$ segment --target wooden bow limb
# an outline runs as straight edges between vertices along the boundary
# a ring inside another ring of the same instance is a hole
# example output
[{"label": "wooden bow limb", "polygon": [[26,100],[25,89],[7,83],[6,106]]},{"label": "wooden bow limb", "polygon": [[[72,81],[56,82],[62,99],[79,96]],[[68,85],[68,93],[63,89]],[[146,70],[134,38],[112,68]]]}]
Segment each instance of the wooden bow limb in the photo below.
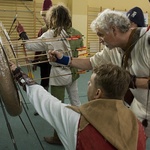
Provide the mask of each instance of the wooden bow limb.
[{"label": "wooden bow limb", "polygon": [[78,57],[81,57],[82,55],[82,59],[84,55],[85,56],[90,55],[86,52],[82,54],[79,54]]},{"label": "wooden bow limb", "polygon": [[[34,58],[35,55],[32,55],[32,54],[29,56],[26,55],[25,57],[12,58],[9,59],[9,61],[15,60],[26,59],[30,58]],[[47,54],[38,54],[40,55],[36,55],[36,56],[40,57],[45,56],[47,56]],[[22,52],[22,51],[21,50],[21,52]],[[47,62],[48,62],[48,61],[47,60]]]},{"label": "wooden bow limb", "polygon": [[0,28],[1,26],[1,32],[2,36],[1,34],[2,42],[2,46],[5,47],[6,52],[8,56],[13,55],[12,57],[16,57],[16,55],[14,51],[14,48],[11,41],[9,36],[6,30],[1,23]]},{"label": "wooden bow limb", "polygon": [[[19,40],[21,41],[15,40],[11,40],[12,44],[15,45],[20,45],[27,44],[30,43],[28,44],[32,43],[36,43],[39,42],[37,43],[42,42],[51,42],[62,41],[69,40],[67,41],[73,40],[77,40],[80,38],[72,38],[70,37],[66,38],[58,36],[57,38],[45,38],[39,39],[35,38],[37,39],[33,38],[35,39],[23,40]],[[3,43],[4,45],[8,43]]]},{"label": "wooden bow limb", "polygon": [[22,111],[22,107],[20,102],[21,102],[18,91],[17,92],[17,87],[13,79],[12,75],[10,71],[9,64],[5,50],[2,44],[2,42],[1,40],[0,47],[0,57],[1,55],[0,62],[0,82],[1,80],[0,89],[0,94],[4,103],[5,107],[7,111],[11,116],[15,116],[20,115],[20,114]]},{"label": "wooden bow limb", "polygon": [[[29,50],[27,51],[26,52],[26,56],[21,57],[21,56],[17,58],[12,58],[8,59],[11,61],[14,60],[18,60],[31,58],[31,59],[35,57],[35,55],[33,54],[31,54],[27,55],[28,52],[34,52],[30,50]],[[84,56],[89,55],[87,54],[89,53],[85,52],[82,54],[77,55],[80,56]],[[40,55],[36,55],[36,56],[40,57],[45,56],[47,56],[47,54],[38,54]],[[23,52],[20,50],[21,51],[16,50],[18,51],[14,51],[17,52]],[[64,52],[68,52],[66,49]]]},{"label": "wooden bow limb", "polygon": [[49,62],[50,61],[46,60],[44,61],[33,62],[22,64],[18,65],[21,67],[22,67],[34,65],[38,65],[37,64]]},{"label": "wooden bow limb", "polygon": [[81,47],[76,50],[80,51],[87,50],[87,48],[85,47]]},{"label": "wooden bow limb", "polygon": [[11,125],[10,124],[8,120],[7,114],[6,113],[2,102],[2,98],[0,96],[0,102],[1,106],[4,116],[6,123],[9,133],[10,136],[15,150],[18,150],[16,142],[14,136]]},{"label": "wooden bow limb", "polygon": [[[37,81],[43,79],[54,78],[62,76],[72,75],[74,73],[67,73],[69,74],[64,74],[53,76],[46,77],[42,78],[34,78],[34,81]],[[76,74],[82,74],[86,72],[85,70],[81,70],[75,73]]]}]

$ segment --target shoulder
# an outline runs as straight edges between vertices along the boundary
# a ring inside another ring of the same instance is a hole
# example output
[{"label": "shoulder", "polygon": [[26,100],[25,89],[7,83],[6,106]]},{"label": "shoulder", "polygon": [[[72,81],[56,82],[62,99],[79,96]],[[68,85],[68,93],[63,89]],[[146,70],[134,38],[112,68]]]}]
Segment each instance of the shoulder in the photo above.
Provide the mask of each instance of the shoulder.
[{"label": "shoulder", "polygon": [[[142,27],[144,28],[140,28],[140,36],[145,38],[148,38],[150,35],[150,29],[149,31],[148,27]],[[144,35],[145,36],[143,36],[143,35]]]},{"label": "shoulder", "polygon": [[48,29],[48,28],[45,24],[44,27],[43,25],[41,29],[43,33],[47,31]]},{"label": "shoulder", "polygon": [[81,32],[76,29],[72,27],[70,29],[71,34],[74,35],[82,35]]},{"label": "shoulder", "polygon": [[48,28],[45,24],[44,26],[42,26],[38,33],[38,37],[39,37],[45,32],[49,29]]},{"label": "shoulder", "polygon": [[49,29],[48,31],[47,29],[47,31],[43,33],[41,37],[44,38],[48,38],[46,37],[52,38],[54,34],[54,31]]},{"label": "shoulder", "polygon": [[150,31],[147,27],[143,27],[142,29],[141,27],[140,35],[141,39],[139,40],[143,42],[143,45],[145,42],[145,46],[149,46],[150,44]]}]

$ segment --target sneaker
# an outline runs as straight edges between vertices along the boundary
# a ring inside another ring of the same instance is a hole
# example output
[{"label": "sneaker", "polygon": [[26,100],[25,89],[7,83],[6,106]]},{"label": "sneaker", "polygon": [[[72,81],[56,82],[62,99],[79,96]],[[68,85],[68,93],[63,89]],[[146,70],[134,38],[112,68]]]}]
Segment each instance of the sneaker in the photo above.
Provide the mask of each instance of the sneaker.
[{"label": "sneaker", "polygon": [[34,112],[34,116],[38,116],[39,114],[36,112]]},{"label": "sneaker", "polygon": [[51,137],[44,137],[44,139],[47,143],[52,144],[58,145],[62,145],[62,143],[59,138]]}]

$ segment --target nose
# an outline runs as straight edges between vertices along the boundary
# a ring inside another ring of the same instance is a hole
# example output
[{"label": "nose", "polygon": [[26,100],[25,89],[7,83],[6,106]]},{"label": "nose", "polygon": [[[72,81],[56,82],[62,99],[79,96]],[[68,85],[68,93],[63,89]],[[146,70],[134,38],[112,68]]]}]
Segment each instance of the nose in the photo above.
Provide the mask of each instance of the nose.
[{"label": "nose", "polygon": [[103,43],[103,39],[99,38],[99,42],[102,43]]},{"label": "nose", "polygon": [[99,37],[99,43],[104,43],[104,41],[103,37]]}]

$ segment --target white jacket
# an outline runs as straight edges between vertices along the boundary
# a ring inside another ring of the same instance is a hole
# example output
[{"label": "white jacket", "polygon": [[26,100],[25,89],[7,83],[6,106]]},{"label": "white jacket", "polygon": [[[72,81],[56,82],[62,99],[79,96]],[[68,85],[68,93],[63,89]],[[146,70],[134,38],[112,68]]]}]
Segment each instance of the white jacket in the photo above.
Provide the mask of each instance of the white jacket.
[{"label": "white jacket", "polygon": [[[40,37],[35,40],[35,42],[27,42],[25,45],[26,49],[28,50],[37,51],[41,51],[56,50],[63,53],[63,54],[68,56],[72,56],[72,51],[71,53],[70,45],[68,40],[66,40],[67,34],[63,29],[59,37],[54,38],[54,31],[52,30],[48,30],[48,31],[42,34],[41,37]],[[66,66],[54,62],[50,62],[50,63],[52,66],[50,76],[51,77],[50,81],[50,85],[61,86],[70,84],[72,81],[72,77],[70,68]]]}]

